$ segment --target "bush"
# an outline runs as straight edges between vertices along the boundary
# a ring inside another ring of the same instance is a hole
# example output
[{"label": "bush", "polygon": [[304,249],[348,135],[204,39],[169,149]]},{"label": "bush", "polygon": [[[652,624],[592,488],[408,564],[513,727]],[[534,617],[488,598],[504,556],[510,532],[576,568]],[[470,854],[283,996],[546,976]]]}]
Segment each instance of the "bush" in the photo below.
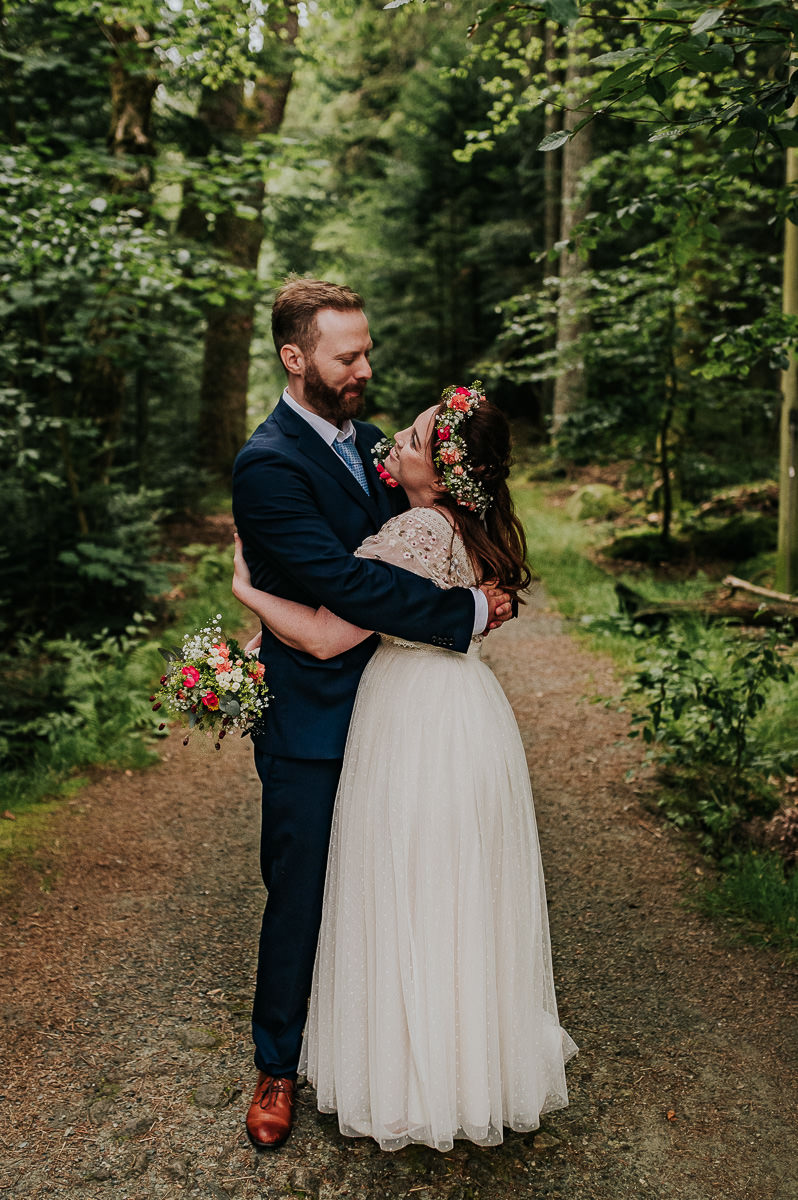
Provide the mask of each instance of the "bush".
[{"label": "bush", "polygon": [[243,611],[230,594],[232,553],[193,545],[187,551],[195,561],[184,584],[181,605],[174,632],[166,630],[156,638],[150,636],[153,617],[139,613],[121,633],[111,634],[106,630],[85,641],[72,636],[49,640],[42,634],[19,638],[0,657],[0,670],[5,682],[5,703],[0,721],[0,806],[23,807],[55,791],[74,770],[99,762],[141,767],[153,761],[152,742],[162,718],[152,711],[150,698],[164,667],[157,647],[165,640],[179,641],[185,631],[204,624],[210,616],[220,613],[231,634],[242,622]]},{"label": "bush", "polygon": [[741,826],[756,815],[768,815],[776,806],[776,798],[767,784],[767,774],[787,766],[791,756],[761,743],[754,725],[774,684],[789,681],[795,670],[785,659],[776,633],[750,638],[724,634],[707,641],[707,630],[673,627],[637,652],[637,665],[624,695],[643,707],[632,717],[632,738],[641,735],[650,748],[648,757],[657,763],[672,786],[659,802],[668,818],[681,827],[698,829],[703,847],[714,854],[727,854],[741,835]]}]

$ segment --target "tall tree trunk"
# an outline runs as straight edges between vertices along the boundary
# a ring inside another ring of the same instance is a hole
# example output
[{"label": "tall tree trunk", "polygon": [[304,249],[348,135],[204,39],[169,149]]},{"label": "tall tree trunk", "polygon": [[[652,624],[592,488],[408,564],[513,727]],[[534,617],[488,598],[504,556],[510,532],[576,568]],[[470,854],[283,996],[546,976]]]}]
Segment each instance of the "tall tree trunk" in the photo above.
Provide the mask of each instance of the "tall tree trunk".
[{"label": "tall tree trunk", "polygon": [[[588,324],[582,305],[585,262],[574,248],[564,248],[560,257],[560,280],[558,306],[557,337],[558,356],[572,357],[574,345],[586,335]],[[562,169],[560,241],[569,241],[575,227],[588,211],[589,198],[582,183],[583,174],[591,159],[592,147],[591,124],[587,125],[566,143],[563,149]],[[580,361],[571,361],[560,373],[555,381],[552,429],[555,436],[566,417],[577,408],[585,396],[586,382],[583,366]],[[565,129],[573,129],[580,119],[578,110],[583,93],[582,82],[585,70],[585,57],[579,30],[569,33],[565,89],[565,100],[567,108]]]},{"label": "tall tree trunk", "polygon": [[[236,453],[246,438],[248,381],[255,308],[254,283],[263,233],[262,214],[265,186],[262,177],[248,184],[246,196],[217,216],[211,241],[224,259],[253,274],[253,284],[246,299],[231,299],[209,312],[206,327],[198,428],[198,443],[204,466],[219,479],[228,481]],[[199,115],[209,134],[209,143],[238,148],[249,138],[275,132],[280,128],[292,80],[291,49],[298,33],[297,9],[290,3],[279,29],[273,26],[276,48],[270,70],[256,79],[251,95],[242,84],[228,84],[204,96]],[[182,229],[201,228],[190,196]],[[243,206],[249,211],[247,215],[239,215]]]},{"label": "tall tree trunk", "polygon": [[[558,239],[560,226],[560,156],[554,151],[543,156],[544,185],[544,222],[543,235],[544,249],[547,256],[552,252]],[[556,43],[557,26],[548,20],[545,24],[545,70],[547,91],[553,92],[559,80],[556,59],[557,52]],[[554,133],[559,127],[560,119],[556,108],[552,103],[546,106],[544,121],[544,137]],[[553,260],[547,259],[547,272],[554,269]]]},{"label": "tall tree trunk", "polygon": [[[557,273],[557,266],[552,253],[559,237],[560,225],[560,179],[561,157],[557,152],[543,154],[543,198],[544,208],[543,217],[544,275],[549,278]],[[557,26],[550,20],[544,23],[544,47],[546,83],[548,92],[553,93],[559,81],[559,73],[556,60],[557,52],[556,40]],[[552,413],[554,402],[554,379],[544,379],[541,384],[543,410],[547,417]],[[554,105],[550,104],[546,107],[544,119],[544,137],[552,134],[559,126],[559,115]],[[555,329],[546,339],[546,350],[555,351],[557,336]]]},{"label": "tall tree trunk", "polygon": [[[798,360],[795,351],[791,349],[789,364],[781,379],[782,402],[781,417],[780,452],[779,526],[777,560],[776,589],[788,593],[798,592]],[[798,315],[798,226],[788,218],[785,223],[783,271],[783,310],[785,314]],[[798,152],[793,146],[786,150],[787,165],[786,174],[788,189],[793,191],[798,183]],[[795,114],[798,110],[797,102],[791,111]]]},{"label": "tall tree trunk", "polygon": [[[110,192],[129,196],[136,211],[143,212],[148,206],[155,150],[150,133],[152,102],[157,86],[149,34],[143,27],[109,23],[103,27],[103,32],[113,51],[109,69],[109,86],[111,110],[107,144],[109,152],[119,163],[109,182]],[[127,381],[114,351],[115,335],[105,319],[99,317],[89,332],[78,402],[82,415],[89,417],[101,433],[100,450],[90,472],[95,477],[105,481],[112,464],[126,399]]]},{"label": "tall tree trunk", "polygon": [[148,45],[150,38],[149,32],[141,26],[128,27],[115,23],[105,27],[106,34],[115,51],[110,70],[111,117],[107,141],[109,151],[115,158],[135,160],[135,169],[131,171],[127,165],[121,166],[114,178],[114,191],[140,191],[147,201],[152,180],[152,162],[155,152],[150,132],[152,102],[159,82],[153,70],[152,52]]}]

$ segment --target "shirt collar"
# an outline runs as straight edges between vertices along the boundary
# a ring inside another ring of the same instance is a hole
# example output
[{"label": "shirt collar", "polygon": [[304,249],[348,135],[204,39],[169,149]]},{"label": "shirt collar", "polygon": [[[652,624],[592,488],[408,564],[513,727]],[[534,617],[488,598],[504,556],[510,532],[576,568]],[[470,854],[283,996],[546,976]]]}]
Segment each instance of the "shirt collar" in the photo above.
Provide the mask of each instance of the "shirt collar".
[{"label": "shirt collar", "polygon": [[291,396],[286,388],[282,395],[283,401],[298,415],[302,418],[321,436],[328,446],[332,447],[335,441],[344,441],[351,438],[353,445],[356,439],[356,430],[351,420],[347,417],[340,429],[333,423],[302,406]]}]

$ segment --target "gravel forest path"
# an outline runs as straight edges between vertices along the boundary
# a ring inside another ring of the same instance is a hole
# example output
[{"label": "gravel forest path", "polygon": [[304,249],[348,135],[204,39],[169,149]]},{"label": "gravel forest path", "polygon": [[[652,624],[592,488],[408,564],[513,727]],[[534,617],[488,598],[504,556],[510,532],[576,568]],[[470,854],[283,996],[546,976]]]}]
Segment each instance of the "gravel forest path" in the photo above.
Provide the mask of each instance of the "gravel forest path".
[{"label": "gravel forest path", "polygon": [[737,945],[688,905],[698,866],[690,851],[640,804],[642,785],[623,782],[637,751],[626,739],[624,715],[584,698],[618,691],[609,663],[579,646],[540,599],[487,644],[486,654],[514,705],[529,755],[547,879],[561,1019],[582,1049],[569,1068],[571,1107],[547,1117],[538,1135],[509,1134],[501,1147],[484,1151],[462,1142],[446,1155],[415,1146],[393,1155],[339,1135],[334,1117],[318,1115],[310,1087],[301,1089],[295,1134],[279,1153],[259,1157],[247,1144],[242,1121],[253,1082],[247,1022],[262,894],[257,871],[258,791],[248,742],[225,744],[222,754],[182,747],[177,733],[164,744],[161,764],[141,773],[101,771],[53,822],[51,841],[36,867],[20,869],[0,904],[0,1009],[6,1034],[0,1081],[0,1196],[137,1200],[188,1197],[276,1200],[411,1197],[415,1200],[503,1200],[507,1197],[555,1200],[617,1200],[621,1198],[794,1200],[798,1195],[798,1077],[796,973],[767,950]]}]

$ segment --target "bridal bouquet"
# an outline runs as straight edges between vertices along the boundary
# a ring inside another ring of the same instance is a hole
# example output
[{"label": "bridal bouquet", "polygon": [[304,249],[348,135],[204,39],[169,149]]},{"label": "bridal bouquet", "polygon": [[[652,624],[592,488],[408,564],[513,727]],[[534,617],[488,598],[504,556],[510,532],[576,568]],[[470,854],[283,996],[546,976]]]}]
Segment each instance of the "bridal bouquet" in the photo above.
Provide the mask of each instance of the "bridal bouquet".
[{"label": "bridal bouquet", "polygon": [[167,663],[166,673],[161,677],[159,691],[151,697],[154,712],[164,706],[175,716],[187,718],[190,731],[196,729],[214,737],[217,750],[228,732],[237,729],[243,735],[250,732],[269,704],[269,690],[264,679],[264,667],[253,654],[248,656],[234,639],[224,637],[217,622],[222,618],[217,614],[216,618],[200,631],[185,635],[179,651],[160,649]]}]

